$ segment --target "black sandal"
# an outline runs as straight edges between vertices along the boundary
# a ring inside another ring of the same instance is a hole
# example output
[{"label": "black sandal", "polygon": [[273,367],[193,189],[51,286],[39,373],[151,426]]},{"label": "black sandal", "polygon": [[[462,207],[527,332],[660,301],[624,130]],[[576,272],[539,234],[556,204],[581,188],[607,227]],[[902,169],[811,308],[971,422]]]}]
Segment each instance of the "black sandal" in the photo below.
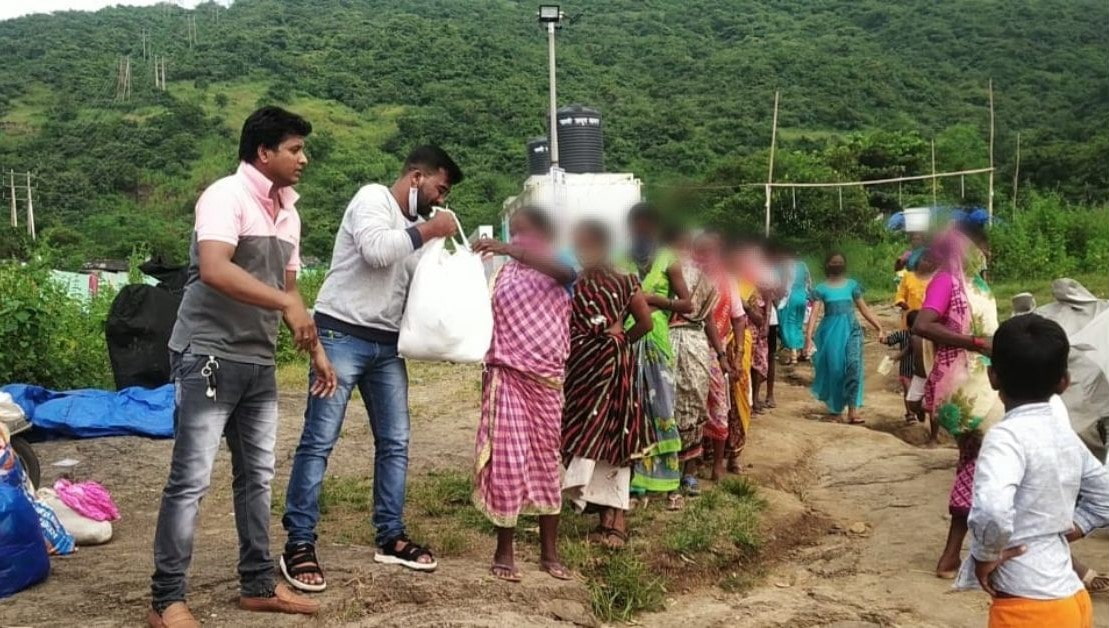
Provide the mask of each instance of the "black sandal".
[{"label": "black sandal", "polygon": [[[382,564],[399,565],[418,571],[434,571],[437,567],[437,562],[429,550],[414,543],[403,535],[388,542],[383,546],[378,548],[374,557],[375,561]],[[418,560],[425,555],[431,558],[431,562],[422,563]],[[396,546],[398,542],[404,542],[405,546],[397,551]]]},{"label": "black sandal", "polygon": [[296,589],[307,592],[323,592],[327,586],[325,578],[320,584],[310,584],[298,580],[297,576],[308,574],[317,574],[323,579],[324,573],[315,552],[315,546],[310,543],[303,542],[287,546],[279,561],[280,569],[287,582]]}]

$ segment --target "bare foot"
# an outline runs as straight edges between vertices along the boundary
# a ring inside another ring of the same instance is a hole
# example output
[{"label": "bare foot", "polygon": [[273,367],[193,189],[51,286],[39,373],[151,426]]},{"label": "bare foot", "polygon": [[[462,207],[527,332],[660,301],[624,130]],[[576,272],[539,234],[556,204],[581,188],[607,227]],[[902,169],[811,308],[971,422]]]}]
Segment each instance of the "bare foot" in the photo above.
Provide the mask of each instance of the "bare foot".
[{"label": "bare foot", "polygon": [[719,459],[714,461],[713,467],[712,467],[710,479],[714,482],[718,481],[724,476],[725,472],[725,465],[724,461]]},{"label": "bare foot", "polygon": [[959,556],[952,557],[944,555],[939,560],[936,569],[936,577],[943,579],[954,579],[956,576],[961,565],[961,560]]}]

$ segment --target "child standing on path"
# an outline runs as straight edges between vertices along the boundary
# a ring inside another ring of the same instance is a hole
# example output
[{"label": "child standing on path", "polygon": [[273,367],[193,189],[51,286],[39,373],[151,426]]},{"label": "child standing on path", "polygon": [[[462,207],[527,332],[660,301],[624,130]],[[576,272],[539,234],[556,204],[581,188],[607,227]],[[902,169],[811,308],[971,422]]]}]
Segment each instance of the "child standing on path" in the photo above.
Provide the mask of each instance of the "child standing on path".
[{"label": "child standing on path", "polygon": [[923,410],[915,410],[909,399],[910,388],[914,374],[914,364],[915,356],[911,328],[919,311],[914,310],[909,312],[906,319],[908,327],[891,333],[880,341],[884,344],[891,347],[896,347],[899,352],[897,358],[899,366],[898,377],[905,403],[906,414],[905,419],[908,424],[918,421],[923,422]]},{"label": "child standing on path", "polygon": [[961,567],[956,585],[960,589],[974,588],[977,583],[993,597],[988,619],[991,627],[1025,627],[1092,628],[1093,614],[1090,598],[1072,567],[1068,537],[1082,537],[1093,529],[1109,525],[1109,471],[1095,459],[1069,425],[1054,413],[1049,401],[1053,394],[1060,394],[1069,386],[1067,336],[1059,325],[1034,314],[1010,319],[999,327],[994,337],[989,382],[999,392],[1006,411],[1003,421],[985,434],[977,461],[972,506],[968,521],[972,539],[970,556]]}]

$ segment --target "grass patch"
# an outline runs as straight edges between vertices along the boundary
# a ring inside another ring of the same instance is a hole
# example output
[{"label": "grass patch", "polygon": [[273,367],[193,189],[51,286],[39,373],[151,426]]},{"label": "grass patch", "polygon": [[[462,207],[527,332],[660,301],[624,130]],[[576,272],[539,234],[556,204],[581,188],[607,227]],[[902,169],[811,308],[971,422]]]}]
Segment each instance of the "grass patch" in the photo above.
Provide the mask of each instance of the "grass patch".
[{"label": "grass patch", "polygon": [[631,619],[635,613],[663,610],[666,591],[664,578],[657,574],[633,552],[619,551],[611,554],[590,576],[587,581],[594,613],[601,621],[608,622],[618,621],[625,622]]},{"label": "grass patch", "polygon": [[762,546],[762,539],[759,529],[759,517],[766,503],[758,497],[754,487],[743,478],[729,478],[716,487],[707,491],[699,498],[690,501],[679,517],[671,521],[665,528],[664,545],[672,551],[687,558],[694,558],[701,554],[711,553],[716,559],[731,560],[753,555]]},{"label": "grass patch", "polygon": [[744,591],[757,583],[763,572],[755,561],[765,542],[760,530],[760,518],[767,505],[752,482],[742,477],[729,477],[696,498],[688,500],[686,508],[679,513],[668,512],[655,505],[629,513],[631,536],[628,546],[620,550],[611,550],[584,540],[596,521],[594,516],[581,516],[564,510],[559,550],[564,563],[584,576],[591,595],[592,611],[601,622],[627,622],[639,613],[662,610],[668,590],[683,590],[692,585],[716,584],[728,591]]}]

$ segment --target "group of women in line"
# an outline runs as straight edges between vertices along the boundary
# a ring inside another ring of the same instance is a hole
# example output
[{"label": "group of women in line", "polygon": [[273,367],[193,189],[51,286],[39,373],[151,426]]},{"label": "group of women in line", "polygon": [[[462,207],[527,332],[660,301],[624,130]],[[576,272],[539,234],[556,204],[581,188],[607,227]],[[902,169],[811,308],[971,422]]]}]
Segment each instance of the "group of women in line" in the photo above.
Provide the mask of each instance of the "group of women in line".
[{"label": "group of women in line", "polygon": [[[578,511],[599,515],[591,540],[621,548],[628,540],[627,514],[633,502],[662,497],[670,509],[682,509],[685,499],[699,493],[697,476],[705,463],[713,480],[740,469],[739,460],[753,415],[773,406],[773,359],[779,338],[787,362],[810,359],[814,367],[813,395],[826,404],[830,416],[857,425],[863,400],[863,331],[856,312],[882,336],[880,322],[870,309],[841,252],[825,258],[824,280],[814,287],[806,265],[781,248],[769,249],[757,242],[728,242],[712,232],[666,234],[654,209],[642,203],[631,210],[628,220],[629,247],[625,256],[612,254],[612,235],[602,223],[584,221],[572,231],[573,254],[556,251],[556,229],[549,216],[539,209],[521,209],[510,220],[511,242],[479,241],[474,250],[508,257],[493,283],[494,335],[485,365],[481,418],[477,438],[473,502],[498,528],[491,574],[507,581],[521,580],[514,556],[514,533],[519,515],[538,515],[541,547],[540,569],[561,580],[572,576],[558,555],[558,524],[564,495]],[[985,279],[986,237],[981,220],[963,219],[914,254],[927,257],[930,280],[902,300],[914,311],[912,333],[932,343],[926,373],[922,371],[923,408],[958,441],[960,458],[950,498],[951,530],[936,573],[947,577],[957,568],[972,494],[974,466],[984,424],[1001,412],[986,375],[991,336],[997,325],[997,309]]]},{"label": "group of women in line", "polygon": [[784,347],[795,354],[802,350],[807,295],[797,300],[785,286],[799,285],[807,292],[808,274],[803,265],[775,265],[758,242],[725,243],[717,233],[666,233],[654,208],[640,203],[629,214],[627,255],[613,255],[612,235],[602,223],[585,221],[574,227],[572,255],[558,254],[554,224],[542,210],[524,208],[512,214],[509,243],[481,240],[474,250],[509,257],[493,282],[494,337],[485,365],[481,418],[477,438],[473,503],[496,525],[498,540],[490,573],[509,582],[521,580],[514,556],[514,532],[519,515],[539,516],[541,570],[560,580],[572,576],[557,555],[558,519],[564,495],[578,511],[597,514],[599,522],[590,539],[610,547],[622,547],[628,540],[627,514],[633,502],[662,498],[669,509],[682,509],[685,499],[699,493],[697,476],[705,463],[713,480],[740,470],[739,459],[755,407],[754,381],[767,378],[771,316],[781,303]]}]

